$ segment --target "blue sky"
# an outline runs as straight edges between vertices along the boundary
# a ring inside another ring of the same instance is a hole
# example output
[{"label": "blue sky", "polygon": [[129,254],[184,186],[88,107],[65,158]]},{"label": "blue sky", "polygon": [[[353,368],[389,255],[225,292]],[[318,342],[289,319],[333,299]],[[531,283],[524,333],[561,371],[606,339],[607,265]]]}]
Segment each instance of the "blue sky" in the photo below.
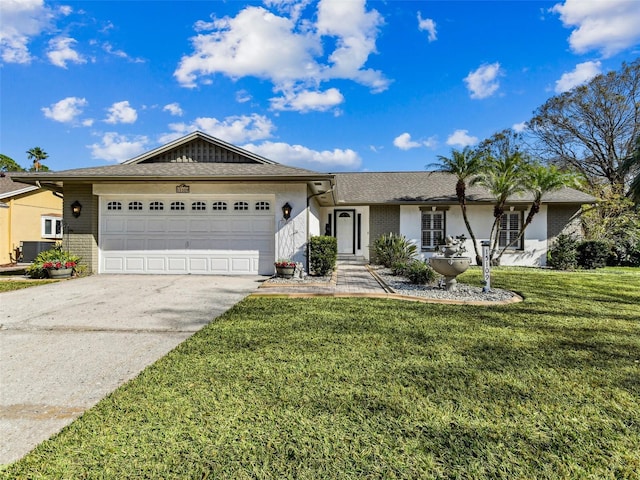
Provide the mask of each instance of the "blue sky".
[{"label": "blue sky", "polygon": [[505,128],[519,129],[547,99],[637,58],[640,52],[640,0],[466,1],[265,0],[261,2],[229,1],[104,1],[54,2],[35,0],[3,0],[0,4],[0,152],[28,167],[26,150],[38,145],[50,155],[44,163],[54,170],[116,164],[197,129],[281,163],[326,172],[353,171],[421,170],[455,148],[473,145]]}]

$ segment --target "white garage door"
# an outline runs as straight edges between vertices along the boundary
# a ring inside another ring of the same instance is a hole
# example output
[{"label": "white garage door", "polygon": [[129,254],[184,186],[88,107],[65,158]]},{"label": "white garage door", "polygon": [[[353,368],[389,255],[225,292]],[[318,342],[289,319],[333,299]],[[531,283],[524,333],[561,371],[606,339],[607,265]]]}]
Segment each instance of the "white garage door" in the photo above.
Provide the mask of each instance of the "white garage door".
[{"label": "white garage door", "polygon": [[178,197],[146,197],[142,198],[100,197],[100,273],[166,274],[273,274],[274,248],[274,222],[273,199],[253,196],[201,197],[187,197],[183,196]]}]

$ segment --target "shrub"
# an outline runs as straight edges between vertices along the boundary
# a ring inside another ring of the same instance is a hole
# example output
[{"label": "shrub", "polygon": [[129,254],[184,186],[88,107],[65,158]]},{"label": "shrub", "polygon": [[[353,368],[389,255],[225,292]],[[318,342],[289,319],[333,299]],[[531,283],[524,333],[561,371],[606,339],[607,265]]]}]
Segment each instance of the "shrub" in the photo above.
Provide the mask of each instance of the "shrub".
[{"label": "shrub", "polygon": [[309,243],[309,254],[310,270],[313,275],[323,276],[335,269],[337,258],[337,240],[335,237],[327,236],[315,236],[310,238]]},{"label": "shrub", "polygon": [[394,263],[391,267],[392,273],[392,274],[398,276],[406,276],[406,274],[409,268],[411,262],[402,261]]},{"label": "shrub", "polygon": [[388,268],[399,262],[409,262],[414,259],[417,254],[417,246],[413,243],[409,241],[402,235],[390,233],[381,235],[374,243],[374,252],[376,261]]},{"label": "shrub", "polygon": [[80,257],[62,249],[62,244],[57,244],[50,249],[42,252],[36,257],[31,265],[26,269],[26,273],[32,278],[47,278],[47,268],[64,268],[68,266],[76,269],[77,265],[80,260]]},{"label": "shrub", "polygon": [[593,240],[588,240],[580,243],[577,247],[577,262],[579,266],[585,269],[590,269],[601,268],[606,266],[611,250],[609,243],[603,241]]},{"label": "shrub", "polygon": [[408,267],[405,274],[412,284],[429,284],[434,282],[439,275],[424,261],[417,260],[408,264]]},{"label": "shrub", "polygon": [[569,270],[577,268],[577,248],[578,242],[572,235],[561,234],[556,239],[552,246],[548,251],[547,256],[547,265],[552,268],[560,270]]}]

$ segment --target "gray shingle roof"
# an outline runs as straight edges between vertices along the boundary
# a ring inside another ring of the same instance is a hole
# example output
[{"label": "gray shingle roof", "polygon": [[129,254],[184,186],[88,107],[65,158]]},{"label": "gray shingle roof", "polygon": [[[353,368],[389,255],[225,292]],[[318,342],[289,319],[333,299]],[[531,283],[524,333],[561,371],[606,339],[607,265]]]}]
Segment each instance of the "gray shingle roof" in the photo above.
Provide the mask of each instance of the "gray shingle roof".
[{"label": "gray shingle roof", "polygon": [[[337,191],[336,196],[338,202],[346,204],[405,204],[428,203],[458,203],[455,193],[456,179],[454,175],[442,172],[415,171],[417,172],[372,172],[340,173],[336,174]],[[571,188],[566,188],[543,196],[543,203],[593,203],[596,199],[592,196]],[[494,199],[485,189],[477,187],[467,187],[467,195],[469,203],[480,202],[490,202]],[[513,202],[526,202],[532,200],[531,193],[509,199]]]},{"label": "gray shingle roof", "polygon": [[[11,174],[5,173],[4,176],[0,176],[0,198],[6,198],[22,193],[36,189],[36,187],[28,184],[17,182],[12,180]],[[20,172],[15,172],[16,175]]]},{"label": "gray shingle roof", "polygon": [[332,175],[303,169],[276,164],[240,163],[143,163],[139,164],[122,164],[106,166],[75,169],[56,172],[40,172],[32,174],[21,174],[20,179],[25,180],[36,178],[43,182],[66,181],[100,181],[132,179],[137,180],[205,180],[228,179],[254,179],[269,178],[288,179],[328,178]]}]

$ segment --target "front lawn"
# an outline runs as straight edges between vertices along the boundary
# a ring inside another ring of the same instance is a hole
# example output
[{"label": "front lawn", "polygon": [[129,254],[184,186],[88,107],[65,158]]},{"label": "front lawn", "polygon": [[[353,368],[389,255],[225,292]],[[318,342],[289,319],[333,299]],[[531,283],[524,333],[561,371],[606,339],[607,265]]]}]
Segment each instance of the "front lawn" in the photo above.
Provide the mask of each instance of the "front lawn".
[{"label": "front lawn", "polygon": [[[455,306],[372,299],[296,299],[248,298],[91,409],[77,421],[0,474],[6,478],[227,478],[231,479],[446,478],[594,478],[640,478],[640,270],[626,269],[571,273],[507,268],[494,270],[492,285],[517,291],[526,298],[523,303],[491,307]],[[480,285],[480,270],[474,269],[459,279]]]},{"label": "front lawn", "polygon": [[0,279],[0,293],[10,291],[31,287],[55,282],[58,280],[36,280],[38,281],[30,280],[4,280]]}]

